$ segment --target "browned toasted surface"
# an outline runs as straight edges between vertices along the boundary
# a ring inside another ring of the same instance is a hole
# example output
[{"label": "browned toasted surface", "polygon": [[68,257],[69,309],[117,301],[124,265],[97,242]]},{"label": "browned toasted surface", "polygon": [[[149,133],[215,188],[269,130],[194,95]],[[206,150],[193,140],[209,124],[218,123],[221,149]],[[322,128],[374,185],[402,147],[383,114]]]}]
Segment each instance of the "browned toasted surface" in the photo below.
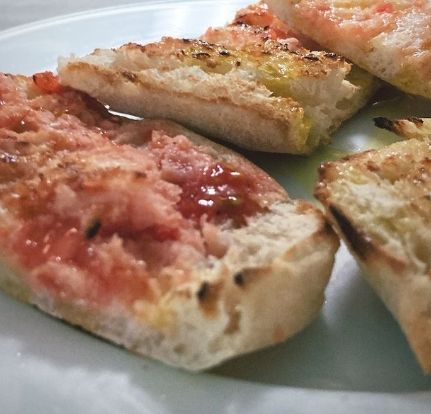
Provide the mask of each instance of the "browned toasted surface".
[{"label": "browned toasted surface", "polygon": [[108,104],[114,109],[146,117],[162,117],[172,119],[209,136],[231,142],[244,148],[263,151],[308,154],[320,144],[329,142],[330,134],[346,119],[363,106],[375,87],[374,78],[333,53],[305,48],[303,42],[310,47],[315,46],[302,37],[296,38],[294,33],[261,4],[240,11],[232,24],[222,28],[209,29],[200,39],[177,39],[167,36],[159,42],[142,45],[131,43],[113,50],[97,50],[83,58],[73,58],[60,60],[59,74],[63,83],[84,91]]},{"label": "browned toasted surface", "polygon": [[368,280],[398,320],[424,370],[431,373],[431,316],[429,312],[431,301],[431,145],[429,139],[418,140],[412,139],[408,141],[399,142],[377,151],[370,151],[325,164],[321,167],[319,181],[315,193],[317,197],[324,205],[334,225],[365,270]]}]

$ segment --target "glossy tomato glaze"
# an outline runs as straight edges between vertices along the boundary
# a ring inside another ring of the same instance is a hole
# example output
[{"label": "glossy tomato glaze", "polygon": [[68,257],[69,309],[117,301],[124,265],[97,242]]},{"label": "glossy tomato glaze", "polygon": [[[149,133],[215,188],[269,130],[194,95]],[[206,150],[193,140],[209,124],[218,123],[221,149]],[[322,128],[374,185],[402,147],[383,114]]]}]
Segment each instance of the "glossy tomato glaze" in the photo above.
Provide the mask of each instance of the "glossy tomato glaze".
[{"label": "glossy tomato glaze", "polygon": [[[138,299],[157,300],[169,287],[188,281],[191,269],[200,263],[204,264],[210,255],[223,256],[229,242],[221,230],[244,225],[248,219],[265,210],[267,204],[284,198],[283,192],[277,184],[258,169],[238,157],[219,160],[213,151],[194,144],[184,136],[171,137],[161,131],[153,131],[144,123],[126,120],[109,115],[104,107],[84,94],[61,87],[52,74],[37,74],[34,79],[0,76],[0,244],[2,253],[24,270],[23,275],[36,289],[67,300],[98,306],[115,302],[131,305]],[[139,147],[132,147],[124,142],[141,143]]]}]

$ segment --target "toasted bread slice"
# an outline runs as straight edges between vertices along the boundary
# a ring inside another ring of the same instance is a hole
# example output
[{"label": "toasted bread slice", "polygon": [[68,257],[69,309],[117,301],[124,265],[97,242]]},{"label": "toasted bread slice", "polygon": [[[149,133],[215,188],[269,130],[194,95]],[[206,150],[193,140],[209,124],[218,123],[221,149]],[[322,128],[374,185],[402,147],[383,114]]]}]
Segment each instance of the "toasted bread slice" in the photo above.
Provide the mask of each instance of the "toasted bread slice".
[{"label": "toasted bread slice", "polygon": [[431,98],[431,3],[427,0],[268,0],[269,7],[281,18],[285,20],[295,29],[317,41],[323,46],[346,57],[367,71],[409,93]]},{"label": "toasted bread slice", "polygon": [[386,129],[402,137],[410,139],[412,138],[419,139],[425,138],[426,139],[431,138],[431,119],[425,118],[411,117],[406,119],[392,120],[383,117],[379,117],[374,119],[376,126],[380,128]]},{"label": "toasted bread slice", "polygon": [[341,236],[365,271],[365,276],[397,320],[404,332],[424,371],[431,374],[431,200],[431,144],[429,139],[413,139],[395,143],[382,149],[350,156],[341,160],[324,164],[320,171],[320,178],[315,194],[325,207],[330,218]]},{"label": "toasted bread slice", "polygon": [[200,40],[164,38],[161,42],[146,45],[128,44],[113,50],[98,49],[88,56],[80,58],[59,59],[59,74],[62,83],[86,92],[118,111],[145,117],[162,117],[172,119],[207,135],[228,141],[247,149],[298,154],[308,154],[320,144],[329,142],[329,134],[363,105],[374,89],[373,76],[356,69],[350,82],[349,75],[352,71],[351,65],[332,53],[306,50],[287,28],[277,24],[276,18],[263,7],[250,10],[250,14],[259,15],[260,19],[248,24],[238,21],[223,29],[212,29]]},{"label": "toasted bread slice", "polygon": [[110,115],[103,106],[85,94],[60,86],[53,74],[46,73],[30,78],[0,74],[0,258],[11,272],[0,272],[0,287],[14,296],[60,318],[137,352],[186,369],[201,370],[243,353],[283,341],[307,325],[319,312],[339,242],[319,210],[304,202],[290,200],[284,190],[262,171],[235,153],[168,121],[135,121]]}]

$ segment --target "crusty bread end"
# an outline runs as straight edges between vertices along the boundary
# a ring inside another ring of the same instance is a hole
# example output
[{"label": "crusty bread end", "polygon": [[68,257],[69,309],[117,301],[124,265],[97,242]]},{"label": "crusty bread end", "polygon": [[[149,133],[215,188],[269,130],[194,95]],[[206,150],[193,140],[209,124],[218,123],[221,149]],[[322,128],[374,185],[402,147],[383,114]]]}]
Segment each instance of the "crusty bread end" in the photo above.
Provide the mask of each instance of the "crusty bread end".
[{"label": "crusty bread end", "polygon": [[418,140],[412,139],[393,144],[380,150],[367,152],[351,156],[341,160],[324,164],[321,169],[319,182],[316,188],[316,196],[324,205],[331,221],[365,271],[365,275],[372,286],[398,321],[405,334],[425,373],[431,373],[431,222],[431,204],[429,199],[431,188],[431,144],[429,139]]}]

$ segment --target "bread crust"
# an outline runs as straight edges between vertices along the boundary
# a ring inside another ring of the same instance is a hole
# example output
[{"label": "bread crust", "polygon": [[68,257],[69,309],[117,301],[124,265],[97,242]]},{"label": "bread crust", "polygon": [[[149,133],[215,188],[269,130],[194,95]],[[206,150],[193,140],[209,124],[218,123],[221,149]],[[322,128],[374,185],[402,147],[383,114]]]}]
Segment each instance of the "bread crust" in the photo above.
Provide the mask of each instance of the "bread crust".
[{"label": "bread crust", "polygon": [[429,259],[431,209],[429,203],[428,194],[431,188],[431,166],[429,162],[431,151],[430,139],[413,140],[396,143],[380,150],[367,152],[347,157],[339,161],[324,164],[320,171],[320,176],[315,195],[323,204],[331,221],[338,233],[344,240],[364,271],[364,275],[399,323],[407,338],[424,372],[431,373],[431,269]]}]

